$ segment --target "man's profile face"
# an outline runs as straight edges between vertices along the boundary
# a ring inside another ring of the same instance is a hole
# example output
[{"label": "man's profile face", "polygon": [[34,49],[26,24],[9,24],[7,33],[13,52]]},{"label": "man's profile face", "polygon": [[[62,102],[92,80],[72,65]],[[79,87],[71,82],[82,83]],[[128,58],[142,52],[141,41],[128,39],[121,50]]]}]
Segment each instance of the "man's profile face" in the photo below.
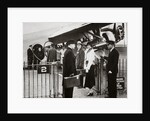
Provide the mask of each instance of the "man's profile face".
[{"label": "man's profile face", "polygon": [[71,44],[73,50],[75,48],[75,44]]},{"label": "man's profile face", "polygon": [[112,44],[108,44],[107,47],[109,50],[113,47]]}]

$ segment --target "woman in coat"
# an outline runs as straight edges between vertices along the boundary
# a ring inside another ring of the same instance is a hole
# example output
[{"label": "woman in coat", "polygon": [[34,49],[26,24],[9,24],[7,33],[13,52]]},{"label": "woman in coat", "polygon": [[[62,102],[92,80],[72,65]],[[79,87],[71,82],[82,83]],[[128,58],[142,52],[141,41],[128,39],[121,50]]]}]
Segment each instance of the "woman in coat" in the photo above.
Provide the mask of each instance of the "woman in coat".
[{"label": "woman in coat", "polygon": [[85,86],[83,87],[88,87],[89,88],[89,92],[88,92],[87,96],[92,96],[93,94],[93,92],[92,88],[95,84],[95,79],[94,72],[95,66],[95,62],[96,56],[95,58],[95,53],[92,47],[91,42],[88,42],[87,45],[87,50],[85,56],[85,67],[86,71]]}]

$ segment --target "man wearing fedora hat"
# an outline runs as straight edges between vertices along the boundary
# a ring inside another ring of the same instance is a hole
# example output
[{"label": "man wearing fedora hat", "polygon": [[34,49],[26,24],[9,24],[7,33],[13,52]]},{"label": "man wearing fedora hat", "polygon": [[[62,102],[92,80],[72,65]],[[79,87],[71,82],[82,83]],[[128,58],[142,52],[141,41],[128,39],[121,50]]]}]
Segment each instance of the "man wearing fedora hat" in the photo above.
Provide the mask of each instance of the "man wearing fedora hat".
[{"label": "man wearing fedora hat", "polygon": [[[75,47],[75,42],[74,40],[70,40],[66,43],[67,47],[67,48],[64,54],[63,63],[63,78],[66,77],[72,76],[76,74],[75,60],[75,56],[73,52],[73,50]],[[63,97],[66,98],[72,98],[73,96],[73,87],[67,88],[63,86]],[[64,81],[63,82],[64,84]]]},{"label": "man wearing fedora hat", "polygon": [[[84,58],[85,54],[82,48],[82,44],[81,41],[78,41],[77,44],[77,49],[76,62],[76,68],[79,69],[83,69],[84,67]],[[81,87],[82,89],[83,85],[83,75],[81,75],[80,78],[80,84],[79,89]]]},{"label": "man wearing fedora hat", "polygon": [[117,96],[117,90],[116,79],[118,71],[118,65],[119,53],[115,48],[115,41],[113,40],[108,40],[107,43],[108,43],[107,47],[110,51],[109,52],[109,56],[105,59],[107,59],[107,63],[106,67],[108,76],[108,96],[105,98],[116,98]]}]

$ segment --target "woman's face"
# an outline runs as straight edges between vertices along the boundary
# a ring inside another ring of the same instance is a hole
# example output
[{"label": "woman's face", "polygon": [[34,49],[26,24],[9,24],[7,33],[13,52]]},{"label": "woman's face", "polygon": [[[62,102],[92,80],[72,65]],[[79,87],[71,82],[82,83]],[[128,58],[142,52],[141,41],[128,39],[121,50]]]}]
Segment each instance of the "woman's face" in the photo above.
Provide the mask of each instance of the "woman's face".
[{"label": "woman's face", "polygon": [[78,50],[82,47],[80,46],[82,45],[78,44],[77,45]]},{"label": "woman's face", "polygon": [[87,49],[90,49],[92,47],[89,45],[87,45]]}]

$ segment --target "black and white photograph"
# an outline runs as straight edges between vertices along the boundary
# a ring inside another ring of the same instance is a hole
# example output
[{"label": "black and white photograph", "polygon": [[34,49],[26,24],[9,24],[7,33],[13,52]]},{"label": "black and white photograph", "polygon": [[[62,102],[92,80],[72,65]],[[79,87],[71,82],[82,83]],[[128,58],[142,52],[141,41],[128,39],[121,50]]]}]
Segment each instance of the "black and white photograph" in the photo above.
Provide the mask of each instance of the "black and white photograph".
[{"label": "black and white photograph", "polygon": [[127,36],[127,23],[119,23],[117,22],[107,23],[69,22],[23,22],[23,71],[24,75],[23,79],[24,93],[23,97],[26,98],[127,98]]},{"label": "black and white photograph", "polygon": [[82,113],[96,113],[100,114],[107,113],[142,113],[142,51],[142,8],[87,8],[51,8],[47,7],[43,8],[13,8],[11,7],[7,9],[8,15],[8,80],[7,84],[8,102],[8,113],[46,113],[50,114],[61,113]]}]

